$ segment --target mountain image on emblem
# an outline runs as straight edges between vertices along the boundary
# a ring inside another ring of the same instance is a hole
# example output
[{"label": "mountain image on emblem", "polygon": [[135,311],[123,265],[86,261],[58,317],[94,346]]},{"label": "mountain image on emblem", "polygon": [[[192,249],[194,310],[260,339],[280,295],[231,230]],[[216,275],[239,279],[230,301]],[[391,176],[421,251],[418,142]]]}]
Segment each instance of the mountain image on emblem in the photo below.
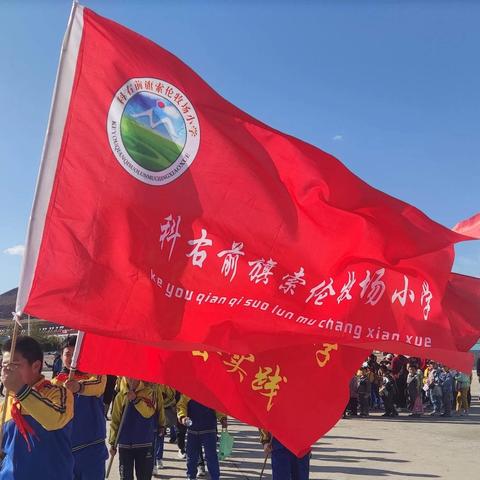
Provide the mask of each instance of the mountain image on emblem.
[{"label": "mountain image on emblem", "polygon": [[152,172],[159,172],[171,166],[179,157],[186,143],[186,127],[182,116],[173,103],[163,97],[146,92],[138,92],[129,99],[122,114],[120,128],[123,145],[132,159],[140,166]]}]

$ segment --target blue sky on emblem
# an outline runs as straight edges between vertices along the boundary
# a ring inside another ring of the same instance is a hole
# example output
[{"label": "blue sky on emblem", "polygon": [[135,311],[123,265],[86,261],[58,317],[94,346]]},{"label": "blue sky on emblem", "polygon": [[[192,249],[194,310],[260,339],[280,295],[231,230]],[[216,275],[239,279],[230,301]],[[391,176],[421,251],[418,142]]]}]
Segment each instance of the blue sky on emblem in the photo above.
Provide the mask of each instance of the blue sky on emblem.
[{"label": "blue sky on emblem", "polygon": [[174,104],[164,97],[146,92],[138,92],[130,98],[125,108],[123,115],[127,116],[143,126],[146,127],[165,138],[174,142],[181,148],[185,145],[186,139],[186,133],[185,124],[182,116]]}]

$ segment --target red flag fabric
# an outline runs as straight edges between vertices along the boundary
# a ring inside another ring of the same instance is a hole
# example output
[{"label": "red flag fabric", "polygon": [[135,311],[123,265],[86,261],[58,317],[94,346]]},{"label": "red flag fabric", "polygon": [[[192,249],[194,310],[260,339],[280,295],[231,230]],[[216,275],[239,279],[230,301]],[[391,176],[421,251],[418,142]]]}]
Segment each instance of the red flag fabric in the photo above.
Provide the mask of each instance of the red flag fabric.
[{"label": "red flag fabric", "polygon": [[428,219],[422,212],[367,185],[329,154],[257,121],[222,98],[180,60],[140,35],[75,4],[72,24],[67,34],[28,239],[17,310],[90,332],[178,349],[207,349],[249,353],[278,347],[327,341],[367,346],[380,341],[393,352],[412,345],[419,348],[456,349],[450,325],[442,311],[441,302],[453,260],[453,244],[467,238]]},{"label": "red flag fabric", "polygon": [[469,350],[480,339],[480,278],[473,277],[456,273],[452,273],[450,277],[443,302],[449,321],[451,327],[452,335],[455,341],[456,349],[463,352]]},{"label": "red flag fabric", "polygon": [[368,354],[365,350],[333,344],[321,344],[302,349],[292,348],[278,349],[255,354],[239,355],[204,351],[182,352],[165,351],[158,348],[90,334],[85,334],[79,359],[79,368],[84,371],[121,375],[169,385],[210,407],[230,415],[251,425],[267,429],[296,455],[303,456],[313,444],[336,424],[345,408],[349,398],[349,382]]},{"label": "red flag fabric", "polygon": [[[464,372],[470,372],[474,363],[473,354],[468,352],[480,337],[480,279],[456,273],[451,273],[447,285],[446,291],[442,301],[443,322],[448,325],[448,329],[451,333],[451,344],[449,348],[440,348],[434,347],[426,349],[415,345],[415,338],[407,336],[407,344],[401,346],[401,353],[413,356],[424,356]],[[363,344],[364,348],[376,349],[382,351],[389,351],[391,344],[380,339]]]},{"label": "red flag fabric", "polygon": [[480,239],[480,212],[471,217],[456,224],[453,228],[453,230],[459,233],[473,238]]}]

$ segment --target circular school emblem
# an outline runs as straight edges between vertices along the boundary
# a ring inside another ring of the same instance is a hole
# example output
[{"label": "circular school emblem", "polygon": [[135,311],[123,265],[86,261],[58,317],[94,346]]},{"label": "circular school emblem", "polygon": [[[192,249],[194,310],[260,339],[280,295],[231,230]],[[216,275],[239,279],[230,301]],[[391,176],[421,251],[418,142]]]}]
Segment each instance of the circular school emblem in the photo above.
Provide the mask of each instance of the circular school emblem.
[{"label": "circular school emblem", "polygon": [[127,81],[115,94],[108,113],[107,130],[110,145],[117,160],[126,171],[139,180],[150,185],[165,185],[175,180],[187,170],[193,161],[198,151],[200,139],[200,127],[195,109],[184,93],[170,83],[154,78],[134,78]]}]

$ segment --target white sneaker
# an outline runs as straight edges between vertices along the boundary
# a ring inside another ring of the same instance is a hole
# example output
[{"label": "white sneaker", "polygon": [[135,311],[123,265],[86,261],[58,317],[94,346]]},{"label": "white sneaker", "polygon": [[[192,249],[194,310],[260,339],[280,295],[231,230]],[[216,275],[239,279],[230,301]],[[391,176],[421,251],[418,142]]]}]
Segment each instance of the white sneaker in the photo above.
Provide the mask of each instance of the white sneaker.
[{"label": "white sneaker", "polygon": [[205,477],[206,475],[206,473],[205,466],[201,465],[198,468],[198,477]]},{"label": "white sneaker", "polygon": [[181,459],[186,459],[186,454],[184,453],[179,449],[177,455],[178,458]]}]

